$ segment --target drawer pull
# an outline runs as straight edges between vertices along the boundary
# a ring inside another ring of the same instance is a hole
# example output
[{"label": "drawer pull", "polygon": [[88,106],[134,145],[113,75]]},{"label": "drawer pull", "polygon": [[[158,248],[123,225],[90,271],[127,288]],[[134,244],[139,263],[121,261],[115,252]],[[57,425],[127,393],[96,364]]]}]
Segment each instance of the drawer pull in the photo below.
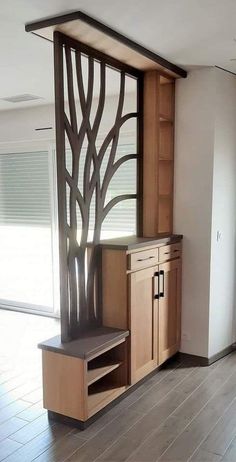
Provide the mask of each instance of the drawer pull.
[{"label": "drawer pull", "polygon": [[155,258],[155,256],[150,256],[145,258],[139,259],[136,260],[139,261],[139,262],[144,261]]},{"label": "drawer pull", "polygon": [[179,251],[180,250],[177,249],[173,250],[169,252],[166,252],[163,254],[167,255],[172,253],[179,252]]}]

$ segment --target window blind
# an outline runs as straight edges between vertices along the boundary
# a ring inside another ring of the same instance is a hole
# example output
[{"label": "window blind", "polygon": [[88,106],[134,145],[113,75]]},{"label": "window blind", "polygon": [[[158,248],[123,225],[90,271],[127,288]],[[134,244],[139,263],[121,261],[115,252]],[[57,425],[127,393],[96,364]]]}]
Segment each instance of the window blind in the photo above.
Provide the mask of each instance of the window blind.
[{"label": "window blind", "polygon": [[51,222],[50,197],[49,169],[48,162],[48,152],[26,152],[18,153],[0,154],[0,225],[8,224],[37,225],[49,226]]},{"label": "window blind", "polygon": [[20,310],[44,312],[53,313],[53,271],[52,248],[51,207],[48,152],[28,152],[0,154],[0,239],[1,243],[0,250],[0,305],[16,308]]}]

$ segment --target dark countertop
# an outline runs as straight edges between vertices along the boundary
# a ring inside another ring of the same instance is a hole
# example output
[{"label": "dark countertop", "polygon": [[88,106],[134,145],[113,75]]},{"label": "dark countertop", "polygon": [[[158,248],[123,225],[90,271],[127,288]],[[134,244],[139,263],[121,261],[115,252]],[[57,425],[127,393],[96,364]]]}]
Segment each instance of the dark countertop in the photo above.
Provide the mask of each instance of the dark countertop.
[{"label": "dark countertop", "polygon": [[121,250],[132,250],[148,246],[154,246],[160,244],[169,244],[176,243],[181,241],[184,235],[170,234],[160,234],[156,236],[149,238],[133,236],[130,236],[112,239],[107,240],[103,240],[99,243],[101,248],[105,248]]},{"label": "dark countertop", "polygon": [[112,345],[129,336],[129,331],[107,327],[97,327],[97,328],[87,332],[78,339],[69,342],[63,343],[61,341],[61,336],[59,335],[40,343],[38,346],[40,349],[50,351],[57,353],[75,357],[82,359],[88,359],[92,357],[98,353],[106,348],[112,347]]}]

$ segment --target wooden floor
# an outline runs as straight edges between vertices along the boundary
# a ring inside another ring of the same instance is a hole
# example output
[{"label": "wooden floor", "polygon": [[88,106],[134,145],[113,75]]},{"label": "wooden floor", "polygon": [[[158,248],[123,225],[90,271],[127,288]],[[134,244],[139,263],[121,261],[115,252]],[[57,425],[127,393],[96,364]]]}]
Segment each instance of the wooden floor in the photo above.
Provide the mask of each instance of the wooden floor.
[{"label": "wooden floor", "polygon": [[87,429],[83,432],[61,424],[48,422],[47,415],[42,407],[41,372],[40,352],[36,348],[36,343],[58,333],[59,327],[56,321],[41,317],[10,312],[0,310],[0,460],[7,462],[61,462],[65,461],[78,462],[106,461],[111,462],[153,462],[158,461],[181,462],[187,461],[210,462],[236,462],[236,353],[232,354],[211,366],[203,368],[192,367],[186,363],[174,362],[147,381]]}]

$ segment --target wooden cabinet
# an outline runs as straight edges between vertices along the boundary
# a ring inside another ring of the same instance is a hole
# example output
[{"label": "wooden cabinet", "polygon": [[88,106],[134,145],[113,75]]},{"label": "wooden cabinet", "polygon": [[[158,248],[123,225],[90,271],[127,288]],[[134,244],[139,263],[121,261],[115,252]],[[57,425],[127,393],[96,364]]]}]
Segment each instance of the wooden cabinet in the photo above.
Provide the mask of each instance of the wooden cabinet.
[{"label": "wooden cabinet", "polygon": [[145,247],[136,250],[122,249],[115,249],[114,243],[111,249],[107,248],[103,249],[102,269],[103,279],[103,324],[112,327],[130,330],[130,383],[134,384],[172,356],[179,350],[180,342],[181,283],[181,242],[171,242],[160,245]]},{"label": "wooden cabinet", "polygon": [[160,291],[161,295],[159,299],[159,319],[158,342],[158,351],[159,349],[158,360],[160,365],[178,351],[180,346],[180,319],[181,311],[180,313],[181,301],[181,259],[175,259],[159,265]]},{"label": "wooden cabinet", "polygon": [[[180,336],[181,263],[181,246],[180,239],[166,239],[161,243],[148,241],[143,238],[137,238],[142,244],[136,249],[122,244],[122,240],[115,245],[114,241],[102,247],[102,321],[103,325],[81,334],[80,338],[67,343],[61,343],[60,335],[39,344],[43,351],[43,376],[44,406],[49,412],[49,416],[54,419],[64,416],[75,419],[82,425],[110,403],[172,356],[179,350]],[[131,244],[134,237],[130,237]]]},{"label": "wooden cabinet", "polygon": [[130,311],[131,353],[131,383],[134,383],[142,378],[150,372],[158,365],[162,364],[179,350],[180,344],[180,305],[181,283],[181,260],[178,258],[156,266],[133,272],[129,276],[129,294],[130,298],[129,307]]},{"label": "wooden cabinet", "polygon": [[142,378],[155,368],[157,363],[158,316],[158,301],[154,297],[154,280],[155,268],[151,267],[129,274],[129,291],[130,299],[129,303],[130,317],[131,345],[131,383],[134,383]]}]

